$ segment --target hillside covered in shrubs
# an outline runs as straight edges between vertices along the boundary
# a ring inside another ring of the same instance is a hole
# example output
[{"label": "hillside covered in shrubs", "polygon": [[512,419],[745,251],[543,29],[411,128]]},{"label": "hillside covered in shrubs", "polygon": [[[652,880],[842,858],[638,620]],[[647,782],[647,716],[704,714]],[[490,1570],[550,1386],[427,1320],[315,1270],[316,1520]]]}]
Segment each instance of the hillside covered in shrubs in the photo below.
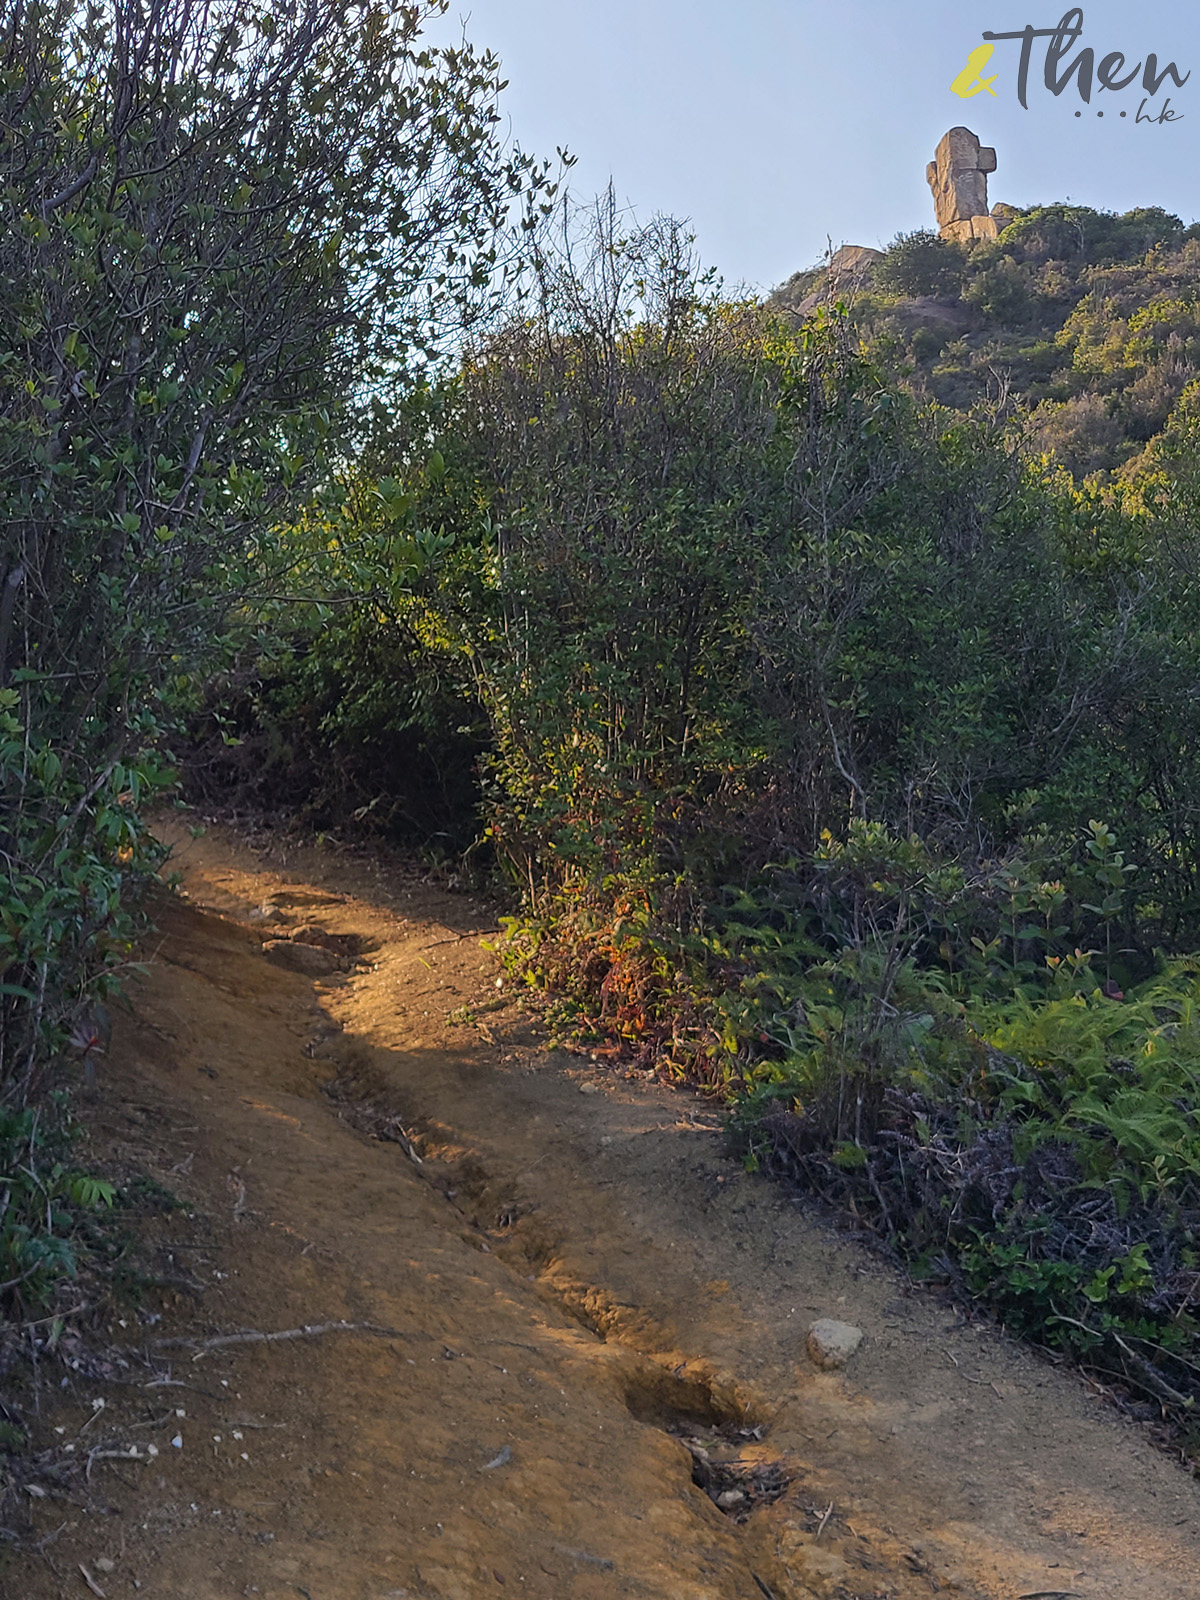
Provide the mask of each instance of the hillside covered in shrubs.
[{"label": "hillside covered in shrubs", "polygon": [[[1181,219],[1154,206],[1117,215],[1060,203],[1037,207],[1013,217],[996,241],[965,247],[923,230],[901,237],[867,271],[850,295],[853,318],[883,362],[920,394],[956,410],[1006,395],[1027,420],[1029,448],[1050,452],[1078,478],[1096,472],[1132,477],[1144,468],[1146,445],[1162,431],[1176,403],[1200,370],[1200,223],[1185,227]],[[825,285],[826,272],[816,268],[791,279],[770,302],[791,310]]]}]

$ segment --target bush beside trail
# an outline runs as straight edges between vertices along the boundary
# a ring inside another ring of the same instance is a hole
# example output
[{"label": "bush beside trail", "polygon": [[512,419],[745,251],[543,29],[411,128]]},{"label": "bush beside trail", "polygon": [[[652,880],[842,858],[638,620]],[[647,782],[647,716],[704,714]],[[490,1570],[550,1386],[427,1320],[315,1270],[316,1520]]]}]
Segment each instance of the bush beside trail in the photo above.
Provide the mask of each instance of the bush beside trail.
[{"label": "bush beside trail", "polygon": [[469,47],[427,48],[422,29],[445,8],[433,0],[389,12],[365,0],[245,6],[232,0],[39,1],[9,8],[0,22],[0,117],[6,130],[0,196],[0,502],[0,1322],[49,1305],[74,1267],[80,1219],[101,1192],[64,1170],[77,1025],[121,985],[139,926],[139,902],[162,857],[146,833],[145,809],[175,789],[175,743],[207,684],[255,631],[265,644],[282,611],[310,597],[279,529],[304,514],[367,426],[372,405],[403,404],[442,337],[484,306],[504,271],[509,210],[535,207],[550,191],[545,170],[498,137],[499,62]]}]

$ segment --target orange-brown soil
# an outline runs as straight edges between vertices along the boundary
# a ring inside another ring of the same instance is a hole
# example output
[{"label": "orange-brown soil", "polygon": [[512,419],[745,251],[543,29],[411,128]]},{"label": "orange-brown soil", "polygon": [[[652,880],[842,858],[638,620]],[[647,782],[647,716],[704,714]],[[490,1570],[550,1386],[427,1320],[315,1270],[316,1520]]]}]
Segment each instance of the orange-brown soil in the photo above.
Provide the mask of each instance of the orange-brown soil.
[{"label": "orange-brown soil", "polygon": [[[29,1543],[0,1567],[5,1600],[146,1599],[468,1600],[507,1593],[545,1600],[773,1600],[1078,1595],[1103,1600],[1196,1600],[1200,1593],[1200,1487],[1077,1379],[906,1284],[811,1211],[729,1160],[710,1102],[545,1046],[476,936],[493,918],[486,908],[393,866],[323,848],[256,847],[221,827],[197,839],[170,821],[182,894],[163,898],[129,1014],[118,1015],[92,1137],[95,1161],[147,1174],[194,1209],[157,1223],[161,1289],[113,1320],[112,1336],[129,1360],[101,1379],[84,1363],[43,1407],[37,1443],[94,1455],[86,1482],[31,1484]],[[807,1324],[824,1315],[857,1324],[866,1338],[844,1374],[816,1372],[803,1352]],[[261,949],[303,923],[310,944],[353,953],[316,980],[272,965]],[[294,1338],[207,1345],[226,1334],[293,1332]]]}]

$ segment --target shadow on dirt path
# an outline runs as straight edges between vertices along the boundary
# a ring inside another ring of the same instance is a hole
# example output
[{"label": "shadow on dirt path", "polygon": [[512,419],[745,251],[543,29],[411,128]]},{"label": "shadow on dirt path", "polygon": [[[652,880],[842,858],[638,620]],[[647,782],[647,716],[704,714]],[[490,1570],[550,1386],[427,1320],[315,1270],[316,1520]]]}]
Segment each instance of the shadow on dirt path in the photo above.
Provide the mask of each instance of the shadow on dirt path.
[{"label": "shadow on dirt path", "polygon": [[[284,1600],[470,1600],[486,1595],[673,1600],[906,1600],[938,1594],[1193,1600],[1200,1594],[1200,1492],[1138,1429],[1096,1405],[1085,1385],[918,1293],[777,1191],[727,1160],[710,1103],[545,1047],[503,991],[479,937],[488,909],[369,859],[320,850],[258,850],[223,828],[196,839],[174,818],[166,824],[184,892],[161,900],[149,966],[118,1029],[94,1141],[98,1154],[141,1169],[195,1209],[172,1222],[168,1253],[180,1286],[163,1310],[128,1319],[129,1367],[73,1381],[43,1428],[95,1455],[86,1495],[34,1494],[29,1511],[43,1550],[0,1569],[5,1600],[74,1596]],[[817,1373],[804,1356],[805,1329],[819,1315],[854,1322],[867,1337],[845,1374]]]}]

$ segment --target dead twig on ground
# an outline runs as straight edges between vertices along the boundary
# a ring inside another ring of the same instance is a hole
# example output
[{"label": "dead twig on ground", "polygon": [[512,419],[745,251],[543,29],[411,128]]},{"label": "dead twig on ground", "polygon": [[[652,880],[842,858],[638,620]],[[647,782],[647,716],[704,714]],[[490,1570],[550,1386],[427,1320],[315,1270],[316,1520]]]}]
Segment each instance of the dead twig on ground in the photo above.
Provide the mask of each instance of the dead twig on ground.
[{"label": "dead twig on ground", "polygon": [[245,1344],[266,1344],[321,1337],[329,1333],[344,1332],[364,1333],[374,1336],[397,1338],[411,1338],[411,1334],[401,1330],[368,1323],[356,1323],[338,1321],[268,1332],[252,1329],[202,1340],[180,1337],[155,1341],[156,1349],[194,1348],[193,1360],[197,1360],[210,1350]]},{"label": "dead twig on ground", "polygon": [[201,1394],[208,1398],[217,1400],[225,1398],[220,1393],[186,1381],[174,1378],[168,1375],[161,1375],[141,1385],[147,1389],[171,1387],[183,1388]]}]

